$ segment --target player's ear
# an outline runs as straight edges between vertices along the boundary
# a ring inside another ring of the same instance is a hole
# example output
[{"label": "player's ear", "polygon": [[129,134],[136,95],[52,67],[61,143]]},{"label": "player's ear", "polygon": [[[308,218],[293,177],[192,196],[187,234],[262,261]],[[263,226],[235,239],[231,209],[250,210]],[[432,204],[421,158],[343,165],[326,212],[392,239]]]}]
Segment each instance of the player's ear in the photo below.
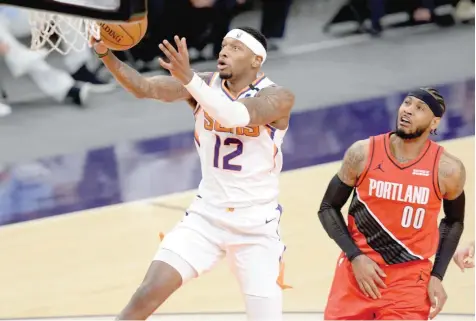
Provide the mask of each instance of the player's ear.
[{"label": "player's ear", "polygon": [[254,56],[253,62],[252,63],[252,67],[255,68],[259,68],[261,65],[262,61],[262,57],[260,56]]},{"label": "player's ear", "polygon": [[431,128],[432,131],[436,131],[436,130],[438,127],[441,120],[441,118],[439,117],[435,117],[432,119],[431,126],[430,124]]}]

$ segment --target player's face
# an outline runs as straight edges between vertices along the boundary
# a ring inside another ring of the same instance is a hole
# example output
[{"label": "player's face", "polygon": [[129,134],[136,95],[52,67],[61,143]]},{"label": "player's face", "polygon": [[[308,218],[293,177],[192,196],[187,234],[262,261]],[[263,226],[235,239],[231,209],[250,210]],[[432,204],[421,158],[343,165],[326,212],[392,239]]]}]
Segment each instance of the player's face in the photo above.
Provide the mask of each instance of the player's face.
[{"label": "player's face", "polygon": [[217,67],[221,78],[224,79],[229,79],[234,77],[238,77],[244,73],[248,72],[256,62],[256,57],[250,49],[240,41],[235,39],[229,38],[225,38],[222,43],[222,48],[219,55],[218,63]]},{"label": "player's face", "polygon": [[437,128],[440,118],[435,117],[429,106],[419,99],[414,97],[408,96],[405,99],[399,109],[396,124],[396,135],[404,139],[414,139],[419,137],[426,133],[429,134],[430,131]]}]

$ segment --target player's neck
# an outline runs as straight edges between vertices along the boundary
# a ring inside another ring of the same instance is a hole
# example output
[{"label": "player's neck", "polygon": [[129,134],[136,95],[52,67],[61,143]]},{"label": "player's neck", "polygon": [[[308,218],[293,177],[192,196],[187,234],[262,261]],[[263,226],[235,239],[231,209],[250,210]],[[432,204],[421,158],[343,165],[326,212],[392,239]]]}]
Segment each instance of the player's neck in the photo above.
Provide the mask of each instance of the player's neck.
[{"label": "player's neck", "polygon": [[426,145],[429,138],[424,135],[414,139],[404,139],[395,135],[391,135],[394,137],[391,141],[391,152],[396,158],[402,162],[409,161],[413,160],[419,156],[422,150]]},{"label": "player's neck", "polygon": [[233,94],[236,95],[241,92],[244,88],[248,87],[251,84],[258,78],[258,74],[256,73],[252,73],[249,75],[244,76],[237,79],[229,79],[225,81],[228,90]]}]

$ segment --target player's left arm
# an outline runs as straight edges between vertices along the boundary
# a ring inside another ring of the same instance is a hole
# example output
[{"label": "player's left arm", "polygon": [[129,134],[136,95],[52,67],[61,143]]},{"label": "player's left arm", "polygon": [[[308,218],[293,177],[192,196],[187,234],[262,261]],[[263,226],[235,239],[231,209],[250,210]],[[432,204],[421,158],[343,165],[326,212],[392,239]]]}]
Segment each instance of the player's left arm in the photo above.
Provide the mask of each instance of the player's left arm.
[{"label": "player's left arm", "polygon": [[223,126],[229,128],[264,125],[273,123],[281,119],[288,117],[294,104],[294,94],[289,90],[285,88],[276,86],[268,87],[261,90],[255,97],[245,98],[235,101],[231,101],[212,89],[200,78],[195,75],[185,87],[208,114]]},{"label": "player's left arm", "polygon": [[439,244],[435,259],[432,275],[442,280],[446,272],[448,266],[455,252],[464,229],[465,205],[465,198],[464,187],[466,179],[466,171],[462,162],[454,156],[444,151],[440,159],[438,175],[440,187],[443,195],[443,207],[445,216],[441,221],[439,226],[440,236]]},{"label": "player's left arm", "polygon": [[275,86],[270,86],[259,91],[255,97],[251,97],[240,99],[237,101],[243,104],[246,108],[249,114],[249,125],[254,126],[265,125],[273,123],[281,119],[288,117],[294,105],[295,97],[291,91],[283,87]]}]

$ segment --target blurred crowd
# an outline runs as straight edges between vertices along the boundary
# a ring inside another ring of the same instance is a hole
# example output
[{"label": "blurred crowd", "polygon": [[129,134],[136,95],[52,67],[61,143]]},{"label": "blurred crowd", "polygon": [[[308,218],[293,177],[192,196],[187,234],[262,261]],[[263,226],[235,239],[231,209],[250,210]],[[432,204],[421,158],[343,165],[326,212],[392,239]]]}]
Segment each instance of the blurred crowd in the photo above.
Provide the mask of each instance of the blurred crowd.
[{"label": "blurred crowd", "polygon": [[[148,30],[143,40],[129,51],[116,52],[117,56],[141,72],[160,69],[156,59],[162,54],[157,45],[164,39],[170,39],[176,34],[186,37],[191,51],[191,63],[215,59],[220,51],[222,39],[229,29],[234,18],[244,12],[251,10],[259,11],[261,32],[268,38],[268,51],[280,50],[279,45],[284,36],[291,5],[298,0],[148,0]],[[28,10],[15,7],[0,6],[0,64],[4,63],[12,76],[16,78],[24,76],[29,76],[42,92],[56,101],[78,106],[85,106],[90,93],[105,93],[114,89],[115,85],[101,76],[101,68],[90,49],[86,47],[83,51],[73,51],[62,57],[62,66],[54,66],[46,60],[47,51],[31,51],[28,46],[31,32],[28,20]],[[364,4],[368,13],[367,17],[354,17],[359,22],[370,21],[369,27],[362,28],[363,32],[378,36],[383,30],[380,20],[386,15],[388,2],[395,0],[350,0],[346,3],[350,5]],[[404,0],[412,21],[436,22],[435,8],[442,0]],[[468,14],[464,18],[474,19],[474,0],[444,0],[452,2],[456,10]],[[3,74],[0,78],[0,117],[10,114],[12,109],[8,104],[8,95],[2,82]]]},{"label": "blurred crowd", "polygon": [[148,20],[149,24],[147,34],[143,40],[129,52],[134,60],[139,60],[146,63],[144,68],[147,68],[147,62],[154,62],[162,53],[158,48],[158,44],[164,39],[170,40],[176,34],[187,38],[189,47],[197,54],[192,57],[193,62],[216,59],[220,51],[223,37],[229,31],[232,20],[242,12],[254,9],[261,11],[261,31],[269,41],[269,50],[276,50],[278,46],[276,41],[283,38],[287,19],[292,0],[160,0],[148,0]]},{"label": "blurred crowd", "polygon": [[[215,59],[220,50],[222,38],[229,29],[232,19],[241,12],[254,9],[257,1],[249,0],[148,0],[148,31],[142,41],[129,51],[115,53],[120,59],[132,65],[141,72],[153,70],[158,68],[157,58],[161,53],[157,45],[164,39],[169,39],[176,34],[187,37],[190,48],[196,53],[192,58],[193,62]],[[79,52],[71,51],[62,58],[61,68],[51,64],[45,59],[48,54],[46,50],[34,51],[29,49],[28,44],[31,33],[28,17],[29,10],[15,7],[0,7],[0,56],[14,78],[29,76],[41,91],[56,101],[81,107],[86,105],[90,93],[105,93],[114,89],[114,85],[98,76],[98,66],[91,66],[90,62],[93,56],[89,48]],[[274,40],[284,37],[285,26],[292,0],[260,0],[261,18],[261,30],[269,41],[269,50],[275,50],[279,48]],[[2,83],[3,75],[0,79],[0,117],[10,114],[12,110],[8,104],[8,93]],[[68,34],[67,25],[62,25],[63,34]]]}]

